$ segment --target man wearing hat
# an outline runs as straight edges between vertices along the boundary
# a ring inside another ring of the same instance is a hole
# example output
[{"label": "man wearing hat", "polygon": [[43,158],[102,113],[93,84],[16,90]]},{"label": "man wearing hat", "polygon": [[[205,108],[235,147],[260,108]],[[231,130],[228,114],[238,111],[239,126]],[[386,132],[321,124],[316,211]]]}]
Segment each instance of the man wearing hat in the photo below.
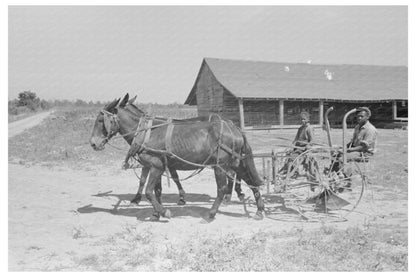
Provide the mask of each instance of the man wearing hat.
[{"label": "man wearing hat", "polygon": [[371,116],[371,110],[367,107],[358,107],[357,110],[357,119],[358,123],[355,127],[352,139],[347,145],[347,158],[357,161],[367,161],[370,156],[374,155],[376,148],[377,131],[375,127],[368,121]]},{"label": "man wearing hat", "polygon": [[308,112],[302,112],[300,115],[301,122],[302,124],[299,128],[295,137],[292,143],[295,148],[287,153],[290,157],[286,161],[285,165],[278,171],[283,175],[287,173],[289,166],[293,161],[295,156],[300,154],[309,149],[313,141],[314,137],[314,130],[312,125],[310,125],[310,116]]}]

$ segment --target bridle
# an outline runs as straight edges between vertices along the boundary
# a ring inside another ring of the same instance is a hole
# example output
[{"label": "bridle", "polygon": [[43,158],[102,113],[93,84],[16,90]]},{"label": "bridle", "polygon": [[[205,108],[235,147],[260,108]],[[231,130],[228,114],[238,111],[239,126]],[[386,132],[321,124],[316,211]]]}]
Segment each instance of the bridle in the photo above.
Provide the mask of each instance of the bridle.
[{"label": "bridle", "polygon": [[104,120],[104,127],[107,133],[107,135],[105,138],[105,143],[108,143],[110,139],[116,135],[118,132],[121,135],[115,138],[123,138],[130,135],[134,134],[138,131],[134,130],[134,131],[123,134],[120,133],[120,126],[117,114],[114,114],[106,110],[101,110],[100,113],[103,114]]},{"label": "bridle", "polygon": [[[118,133],[120,128],[119,123],[117,117],[117,115],[112,113],[105,110],[101,110],[100,113],[102,113],[104,117],[104,127],[107,133],[107,135],[105,138],[107,142],[115,135]],[[115,129],[114,127],[115,125]]]}]

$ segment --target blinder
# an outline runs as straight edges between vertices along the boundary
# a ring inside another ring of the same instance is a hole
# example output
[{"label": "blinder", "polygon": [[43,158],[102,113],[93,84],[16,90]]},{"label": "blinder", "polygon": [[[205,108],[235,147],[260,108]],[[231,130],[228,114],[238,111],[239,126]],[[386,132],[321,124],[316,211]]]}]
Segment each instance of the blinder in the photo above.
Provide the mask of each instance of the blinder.
[{"label": "blinder", "polygon": [[107,133],[107,137],[108,139],[110,138],[117,133],[118,129],[118,123],[115,117],[115,115],[107,111],[103,110],[101,112],[103,113],[104,119],[104,127]]}]

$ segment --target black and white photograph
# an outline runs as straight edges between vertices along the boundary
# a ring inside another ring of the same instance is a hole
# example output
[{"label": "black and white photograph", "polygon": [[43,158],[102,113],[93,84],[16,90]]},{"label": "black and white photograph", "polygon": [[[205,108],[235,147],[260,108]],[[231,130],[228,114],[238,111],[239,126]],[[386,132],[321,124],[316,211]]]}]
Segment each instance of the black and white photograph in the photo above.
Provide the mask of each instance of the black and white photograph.
[{"label": "black and white photograph", "polygon": [[8,162],[3,174],[7,180],[4,208],[5,271],[12,272],[386,272],[409,272],[409,160],[408,134],[409,114],[409,6],[400,4],[380,5],[177,5],[117,5],[25,5],[7,4],[6,50],[4,88],[8,93]]}]

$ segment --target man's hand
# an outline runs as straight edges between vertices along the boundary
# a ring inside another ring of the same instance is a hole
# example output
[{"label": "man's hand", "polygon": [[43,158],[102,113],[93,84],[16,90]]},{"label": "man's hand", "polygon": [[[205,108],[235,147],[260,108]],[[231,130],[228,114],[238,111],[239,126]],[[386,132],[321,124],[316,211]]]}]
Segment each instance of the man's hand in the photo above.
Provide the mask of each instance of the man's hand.
[{"label": "man's hand", "polygon": [[347,151],[347,153],[356,152],[360,152],[364,150],[362,146],[358,146],[356,147],[348,148]]}]

